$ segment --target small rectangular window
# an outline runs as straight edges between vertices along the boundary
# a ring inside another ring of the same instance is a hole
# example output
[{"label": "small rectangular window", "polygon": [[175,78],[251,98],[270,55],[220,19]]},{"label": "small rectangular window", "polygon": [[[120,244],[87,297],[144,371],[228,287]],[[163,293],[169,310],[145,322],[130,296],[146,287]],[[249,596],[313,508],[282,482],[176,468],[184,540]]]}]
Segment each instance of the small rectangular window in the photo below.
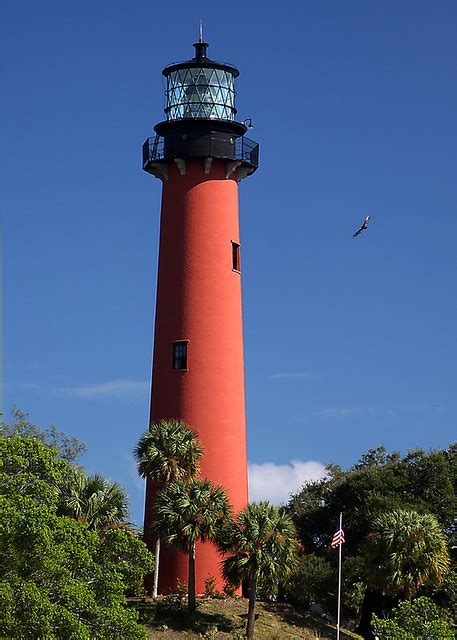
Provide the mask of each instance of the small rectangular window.
[{"label": "small rectangular window", "polygon": [[240,256],[240,246],[238,243],[232,242],[232,269],[239,272],[241,271]]},{"label": "small rectangular window", "polygon": [[187,370],[187,348],[188,342],[177,342],[173,344],[173,370]]}]

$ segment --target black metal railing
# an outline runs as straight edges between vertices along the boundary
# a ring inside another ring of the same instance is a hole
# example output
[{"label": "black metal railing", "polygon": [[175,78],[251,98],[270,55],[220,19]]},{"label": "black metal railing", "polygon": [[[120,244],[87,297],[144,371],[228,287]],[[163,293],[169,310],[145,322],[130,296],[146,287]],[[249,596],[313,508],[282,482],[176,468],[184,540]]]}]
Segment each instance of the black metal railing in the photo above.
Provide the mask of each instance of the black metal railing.
[{"label": "black metal railing", "polygon": [[147,138],[143,145],[142,150],[143,164],[143,168],[150,162],[159,161],[165,159],[164,150],[164,138],[158,135],[154,137]]},{"label": "black metal railing", "polygon": [[259,144],[252,140],[243,136],[236,139],[235,143],[236,159],[238,159],[248,163],[258,168],[259,156]]},{"label": "black metal railing", "polygon": [[195,139],[190,139],[188,145],[181,135],[175,139],[171,136],[166,139],[159,135],[146,139],[142,147],[143,169],[147,169],[149,163],[177,158],[196,157],[212,157],[225,159],[238,160],[257,168],[259,160],[259,144],[243,136],[235,139],[231,138],[223,140],[217,135],[203,137],[196,143]]}]

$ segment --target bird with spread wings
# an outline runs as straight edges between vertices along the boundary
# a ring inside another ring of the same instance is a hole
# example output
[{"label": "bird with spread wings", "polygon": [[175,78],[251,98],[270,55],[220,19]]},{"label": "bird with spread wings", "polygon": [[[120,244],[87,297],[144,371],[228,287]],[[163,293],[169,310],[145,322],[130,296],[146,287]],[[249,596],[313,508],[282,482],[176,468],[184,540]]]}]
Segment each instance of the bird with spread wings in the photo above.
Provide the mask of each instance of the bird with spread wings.
[{"label": "bird with spread wings", "polygon": [[365,219],[362,224],[353,235],[353,237],[356,237],[361,234],[361,233],[367,229],[370,218],[370,215],[367,215]]}]

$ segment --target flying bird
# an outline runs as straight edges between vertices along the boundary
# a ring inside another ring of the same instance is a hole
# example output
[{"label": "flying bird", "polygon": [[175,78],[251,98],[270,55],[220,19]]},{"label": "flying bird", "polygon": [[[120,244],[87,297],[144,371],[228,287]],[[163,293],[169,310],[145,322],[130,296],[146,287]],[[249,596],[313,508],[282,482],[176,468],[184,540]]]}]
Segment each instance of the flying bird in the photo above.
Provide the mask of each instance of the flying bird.
[{"label": "flying bird", "polygon": [[355,237],[359,235],[364,231],[367,229],[370,218],[370,215],[368,215],[365,219],[361,226],[359,228],[353,235],[353,237]]}]

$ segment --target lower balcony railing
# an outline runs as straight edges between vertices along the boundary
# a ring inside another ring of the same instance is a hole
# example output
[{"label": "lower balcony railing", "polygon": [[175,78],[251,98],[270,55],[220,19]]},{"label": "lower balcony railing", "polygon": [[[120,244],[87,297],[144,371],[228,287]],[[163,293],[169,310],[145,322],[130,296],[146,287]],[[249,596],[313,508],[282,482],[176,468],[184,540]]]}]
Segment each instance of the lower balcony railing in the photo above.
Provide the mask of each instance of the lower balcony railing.
[{"label": "lower balcony railing", "polygon": [[148,164],[177,158],[200,157],[210,157],[234,160],[238,160],[253,167],[257,168],[259,159],[259,144],[243,136],[237,138],[223,137],[217,134],[200,138],[190,137],[188,140],[182,136],[172,136],[165,138],[159,135],[149,138],[144,142],[142,150],[143,156],[143,169],[147,169]]}]

